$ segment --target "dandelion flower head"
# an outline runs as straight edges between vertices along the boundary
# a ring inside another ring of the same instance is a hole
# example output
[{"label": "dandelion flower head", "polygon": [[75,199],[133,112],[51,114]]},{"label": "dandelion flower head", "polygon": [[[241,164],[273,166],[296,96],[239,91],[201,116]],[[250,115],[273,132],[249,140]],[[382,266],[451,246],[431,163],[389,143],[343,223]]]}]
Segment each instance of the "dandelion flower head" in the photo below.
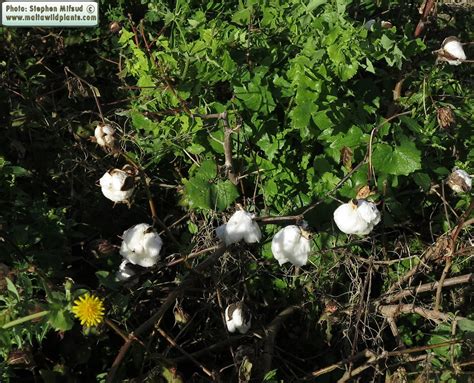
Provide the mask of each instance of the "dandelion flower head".
[{"label": "dandelion flower head", "polygon": [[81,325],[86,325],[84,326],[91,327],[97,325],[102,322],[104,315],[104,308],[103,301],[97,297],[88,293],[84,294],[78,299],[74,301],[74,305],[72,309],[73,314],[80,320]]}]

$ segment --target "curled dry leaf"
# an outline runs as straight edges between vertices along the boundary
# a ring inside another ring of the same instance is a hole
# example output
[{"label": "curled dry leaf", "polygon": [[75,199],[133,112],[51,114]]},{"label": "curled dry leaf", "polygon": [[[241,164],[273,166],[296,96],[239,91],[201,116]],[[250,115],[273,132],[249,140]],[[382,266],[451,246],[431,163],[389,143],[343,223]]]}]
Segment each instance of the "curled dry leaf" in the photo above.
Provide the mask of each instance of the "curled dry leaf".
[{"label": "curled dry leaf", "polygon": [[371,191],[369,186],[367,184],[359,189],[357,194],[356,199],[365,199],[371,195],[372,195],[375,193]]},{"label": "curled dry leaf", "polygon": [[441,107],[437,109],[437,119],[439,126],[443,129],[448,129],[454,126],[455,122],[455,116],[453,111],[450,107],[446,106],[448,107]]},{"label": "curled dry leaf", "polygon": [[344,146],[341,150],[340,154],[341,162],[345,168],[349,170],[352,169],[353,152],[351,148]]}]

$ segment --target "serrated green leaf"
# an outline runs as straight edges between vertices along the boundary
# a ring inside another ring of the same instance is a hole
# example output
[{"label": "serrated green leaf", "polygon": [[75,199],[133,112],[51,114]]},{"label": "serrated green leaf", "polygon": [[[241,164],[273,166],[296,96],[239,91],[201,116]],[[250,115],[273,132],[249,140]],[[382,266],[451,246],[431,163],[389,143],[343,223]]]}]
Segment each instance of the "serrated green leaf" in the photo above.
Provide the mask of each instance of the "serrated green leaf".
[{"label": "serrated green leaf", "polygon": [[201,163],[201,165],[195,173],[189,180],[185,181],[185,192],[188,205],[193,208],[208,210],[209,209],[216,209],[220,211],[224,210],[232,204],[239,195],[237,188],[229,181],[216,180],[217,174],[217,166],[213,160],[206,160]]},{"label": "serrated green leaf", "polygon": [[378,144],[375,148],[372,157],[372,163],[376,171],[393,175],[408,175],[421,168],[421,152],[416,147],[415,143],[405,137],[402,141],[400,145],[393,148],[387,144]]},{"label": "serrated green leaf", "polygon": [[391,39],[386,36],[386,34],[383,34],[380,40],[382,46],[385,50],[389,50],[394,44],[394,43]]},{"label": "serrated green leaf", "polygon": [[220,181],[215,184],[211,185],[211,201],[212,205],[216,207],[220,211],[227,209],[239,196],[238,190],[235,185],[228,180],[224,181]]},{"label": "serrated green leaf", "polygon": [[366,70],[371,73],[375,74],[375,69],[371,61],[367,58],[366,59]]},{"label": "serrated green leaf", "polygon": [[260,79],[256,77],[253,81],[243,86],[234,88],[234,92],[237,98],[243,103],[245,107],[253,111],[257,112],[261,112],[264,114],[268,114],[273,111],[276,105],[271,93],[266,85],[260,85]]}]

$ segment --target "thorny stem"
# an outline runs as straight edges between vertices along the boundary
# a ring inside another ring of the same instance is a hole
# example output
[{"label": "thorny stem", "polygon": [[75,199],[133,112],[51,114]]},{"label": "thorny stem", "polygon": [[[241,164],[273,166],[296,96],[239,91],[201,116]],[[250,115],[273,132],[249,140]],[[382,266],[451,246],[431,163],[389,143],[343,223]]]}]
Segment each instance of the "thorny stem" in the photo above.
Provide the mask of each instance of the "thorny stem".
[{"label": "thorny stem", "polygon": [[225,165],[227,175],[230,181],[235,185],[238,183],[233,164],[232,149],[232,134],[233,132],[229,125],[227,112],[222,112],[220,117],[223,122],[224,128],[224,143]]},{"label": "thorny stem", "polygon": [[[418,270],[430,257],[432,252],[428,249],[423,255],[418,263],[399,278],[397,282],[393,283],[387,290],[387,294],[392,294],[395,289],[403,284],[409,280]],[[458,236],[460,232],[464,226],[471,223],[471,219],[467,219],[473,211],[474,207],[474,198],[470,204],[468,208],[463,215],[459,220],[457,225],[451,235],[448,241],[452,242],[448,244],[451,250],[449,251],[455,252],[455,244]],[[440,237],[437,241],[432,247],[436,247],[439,241],[445,237]],[[438,284],[438,290],[442,289],[442,284]]]},{"label": "thorny stem", "polygon": [[[405,314],[412,313],[417,314],[429,320],[432,320],[436,322],[442,321],[446,321],[452,318],[452,316],[438,311],[426,309],[422,307],[416,306],[413,304],[395,304],[393,305],[386,305],[378,307],[378,312],[385,317],[390,317],[395,318],[401,314]],[[456,318],[462,319],[460,316]]]},{"label": "thorny stem", "polygon": [[202,250],[191,253],[181,258],[176,259],[167,263],[165,267],[170,267],[180,263],[188,261],[208,252],[212,251],[217,250],[219,246],[213,246]]},{"label": "thorny stem", "polygon": [[304,217],[301,213],[300,215],[288,216],[276,216],[258,217],[254,218],[254,221],[264,224],[278,224],[282,223],[293,222],[298,223],[304,220]]},{"label": "thorny stem", "polygon": [[[366,308],[366,302],[364,301],[366,294],[369,295],[367,288],[372,277],[372,270],[373,266],[372,262],[369,262],[366,273],[366,276],[362,290],[360,294],[360,301],[356,316],[355,327],[355,333],[354,338],[352,342],[352,353],[351,351],[352,356],[355,355],[355,350],[358,342],[359,332],[359,323],[365,308]],[[352,363],[349,366],[349,374],[352,369]]]}]

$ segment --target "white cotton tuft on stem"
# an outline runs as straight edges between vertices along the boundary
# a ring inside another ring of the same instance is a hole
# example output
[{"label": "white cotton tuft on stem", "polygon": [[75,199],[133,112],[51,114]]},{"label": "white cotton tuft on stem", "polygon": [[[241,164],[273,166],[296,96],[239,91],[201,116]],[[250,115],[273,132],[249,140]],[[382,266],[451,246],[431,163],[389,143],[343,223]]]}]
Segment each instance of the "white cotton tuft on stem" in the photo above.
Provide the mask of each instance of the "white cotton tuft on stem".
[{"label": "white cotton tuft on stem", "polygon": [[149,225],[145,223],[141,223],[130,228],[123,233],[120,253],[124,259],[131,263],[144,267],[150,267],[156,264],[160,258],[160,253],[163,243],[161,238],[157,232]]},{"label": "white cotton tuft on stem", "polygon": [[442,48],[440,50],[436,51],[440,60],[448,62],[449,65],[459,65],[466,59],[466,55],[461,42],[458,38],[454,36],[450,36],[445,39],[442,44]]},{"label": "white cotton tuft on stem", "polygon": [[107,148],[113,148],[115,144],[115,130],[111,125],[107,124],[99,124],[95,129],[94,134],[97,144],[102,147]]},{"label": "white cotton tuft on stem", "polygon": [[353,200],[348,203],[340,205],[334,212],[333,216],[338,229],[347,234],[365,235],[369,234],[380,221],[381,217],[380,213],[374,203],[361,199],[357,200]]},{"label": "white cotton tuft on stem", "polygon": [[225,242],[226,246],[239,242],[243,240],[247,243],[253,243],[261,241],[261,231],[257,223],[253,219],[254,215],[243,210],[237,210],[232,216],[227,223],[220,226],[216,229],[216,233],[217,237]]},{"label": "white cotton tuft on stem", "polygon": [[107,172],[103,175],[99,181],[102,193],[105,197],[114,202],[123,202],[127,203],[133,193],[134,189],[134,181],[133,177],[127,172],[123,170],[119,169],[112,169]]},{"label": "white cotton tuft on stem", "polygon": [[277,232],[272,241],[271,248],[274,258],[278,261],[280,266],[285,263],[289,262],[296,266],[302,266],[306,265],[311,249],[311,243],[309,233],[301,227],[296,225],[289,225]]},{"label": "white cotton tuft on stem", "polygon": [[251,317],[252,317],[250,312],[243,302],[238,302],[228,305],[225,311],[225,316],[226,326],[229,332],[233,333],[237,331],[242,334],[245,334],[250,329],[251,325]]}]

